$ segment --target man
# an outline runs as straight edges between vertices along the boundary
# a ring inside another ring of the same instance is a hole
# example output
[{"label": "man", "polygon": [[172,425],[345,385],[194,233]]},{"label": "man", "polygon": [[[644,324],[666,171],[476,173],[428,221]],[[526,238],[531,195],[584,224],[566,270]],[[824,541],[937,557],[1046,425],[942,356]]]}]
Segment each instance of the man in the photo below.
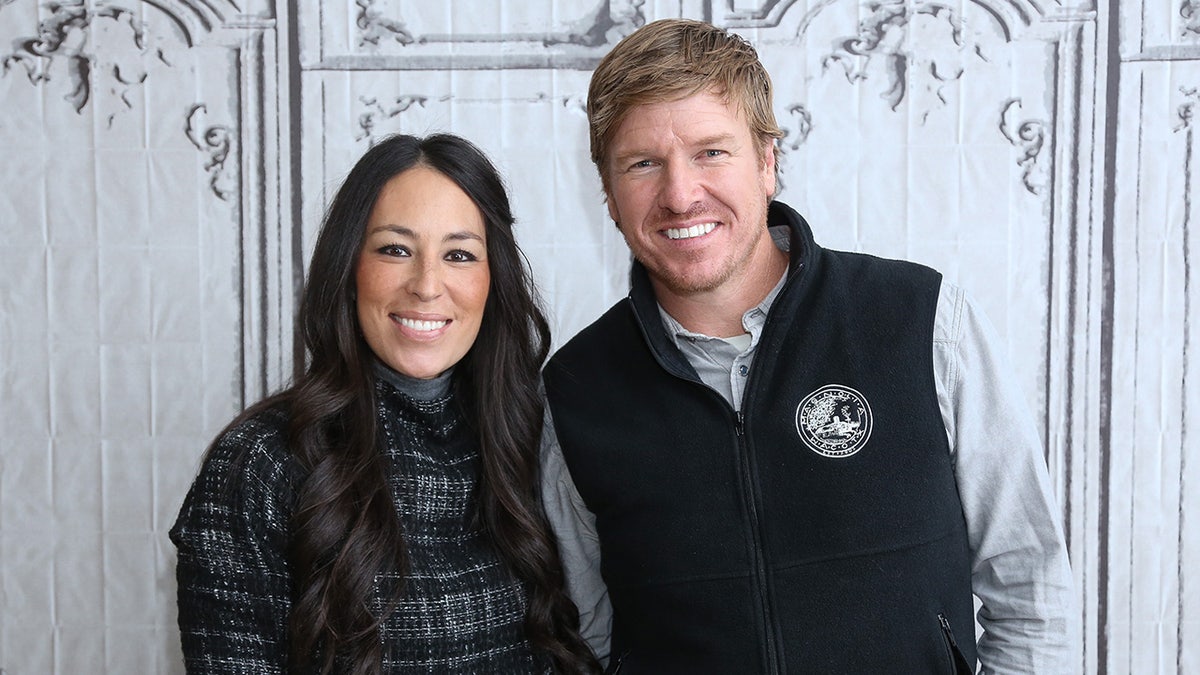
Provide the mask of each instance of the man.
[{"label": "man", "polygon": [[[669,19],[646,25],[618,44],[592,75],[588,104],[592,150],[612,216],[635,257],[630,294],[563,347],[544,369],[548,411],[543,457],[543,499],[556,530],[585,635],[602,658],[625,673],[968,673],[980,662],[988,673],[1057,673],[1071,670],[1072,583],[1037,433],[983,317],[959,290],[922,265],[821,249],[800,215],[772,198],[776,188],[775,140],[782,135],[773,117],[770,80],[749,43],[705,23]],[[972,595],[979,597],[983,634],[976,645]]]}]

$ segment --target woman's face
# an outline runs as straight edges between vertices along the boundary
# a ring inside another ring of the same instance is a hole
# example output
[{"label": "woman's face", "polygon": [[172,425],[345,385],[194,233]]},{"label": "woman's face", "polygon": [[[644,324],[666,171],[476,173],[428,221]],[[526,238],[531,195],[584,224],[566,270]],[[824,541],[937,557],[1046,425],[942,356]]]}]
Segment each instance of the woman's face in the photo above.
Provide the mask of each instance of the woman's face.
[{"label": "woman's face", "polygon": [[436,377],[462,359],[477,338],[490,285],[485,226],[481,212],[463,190],[437,170],[418,165],[390,179],[381,191],[370,214],[356,270],[356,305],[358,320],[368,345],[381,361],[400,374],[423,379]]}]

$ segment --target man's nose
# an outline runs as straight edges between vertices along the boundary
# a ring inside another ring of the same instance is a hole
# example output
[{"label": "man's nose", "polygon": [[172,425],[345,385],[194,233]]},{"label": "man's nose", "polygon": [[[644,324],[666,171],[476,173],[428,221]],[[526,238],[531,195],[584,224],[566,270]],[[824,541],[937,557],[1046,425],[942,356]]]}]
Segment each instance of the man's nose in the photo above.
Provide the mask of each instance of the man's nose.
[{"label": "man's nose", "polygon": [[659,201],[660,207],[679,214],[688,212],[694,204],[700,201],[702,192],[699,168],[686,163],[675,163],[666,166],[663,173]]}]

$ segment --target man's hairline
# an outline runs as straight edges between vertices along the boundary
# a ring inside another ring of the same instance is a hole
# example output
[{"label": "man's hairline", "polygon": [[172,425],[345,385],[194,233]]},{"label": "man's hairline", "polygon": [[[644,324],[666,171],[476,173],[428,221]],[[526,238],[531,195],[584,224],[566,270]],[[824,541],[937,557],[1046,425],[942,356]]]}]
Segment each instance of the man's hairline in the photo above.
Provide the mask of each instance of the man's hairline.
[{"label": "man's hairline", "polygon": [[[710,93],[722,100],[725,105],[730,105],[729,87],[721,87],[718,83],[710,82],[693,89],[681,95],[673,97],[655,97],[626,106],[622,115],[611,122],[607,127],[611,130],[604,144],[606,155],[601,157],[597,167],[605,192],[609,183],[606,174],[606,168],[614,158],[610,150],[617,132],[634,109],[648,105],[677,102],[704,93]],[[765,161],[765,148],[777,140],[772,134],[765,132],[757,132],[751,124],[748,104],[738,103],[736,107],[744,119],[744,122],[752,137],[757,137],[759,142],[754,148],[760,159]]]}]

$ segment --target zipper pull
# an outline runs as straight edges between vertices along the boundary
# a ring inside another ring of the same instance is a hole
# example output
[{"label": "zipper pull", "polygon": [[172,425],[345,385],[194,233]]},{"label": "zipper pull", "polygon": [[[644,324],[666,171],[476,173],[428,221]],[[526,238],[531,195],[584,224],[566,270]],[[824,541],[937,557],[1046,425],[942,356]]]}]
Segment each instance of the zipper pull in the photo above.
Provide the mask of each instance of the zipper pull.
[{"label": "zipper pull", "polygon": [[735,424],[736,434],[740,437],[744,435],[744,416],[742,411],[738,410],[736,413],[736,422]]},{"label": "zipper pull", "polygon": [[953,633],[952,629],[948,620],[944,614],[938,614],[937,617],[945,635],[951,646],[957,649],[957,645]]}]

